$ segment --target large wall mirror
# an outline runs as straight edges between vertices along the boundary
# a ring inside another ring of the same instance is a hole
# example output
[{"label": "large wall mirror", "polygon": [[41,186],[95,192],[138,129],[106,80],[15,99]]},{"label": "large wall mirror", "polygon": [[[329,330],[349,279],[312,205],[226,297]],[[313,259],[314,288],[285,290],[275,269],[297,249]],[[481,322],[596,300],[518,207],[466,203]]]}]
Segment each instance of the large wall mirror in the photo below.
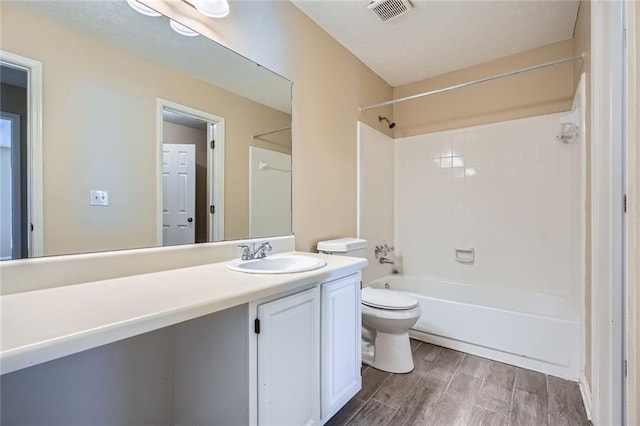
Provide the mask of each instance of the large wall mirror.
[{"label": "large wall mirror", "polygon": [[[133,10],[125,0],[99,1],[2,1],[0,30],[1,70],[0,212],[1,258],[6,259],[148,247],[291,234],[291,82],[202,36],[187,36],[176,33],[165,16],[145,16]],[[41,101],[41,117],[34,116],[34,105]],[[38,64],[41,64],[41,87],[37,87]]]}]

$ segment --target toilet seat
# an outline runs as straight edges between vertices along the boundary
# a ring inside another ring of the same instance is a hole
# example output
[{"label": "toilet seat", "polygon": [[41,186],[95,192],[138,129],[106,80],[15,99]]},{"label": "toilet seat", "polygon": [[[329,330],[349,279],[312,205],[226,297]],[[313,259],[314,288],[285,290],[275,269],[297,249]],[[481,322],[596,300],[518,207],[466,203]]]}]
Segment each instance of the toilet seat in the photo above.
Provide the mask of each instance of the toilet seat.
[{"label": "toilet seat", "polygon": [[418,305],[417,299],[406,293],[387,289],[379,289],[368,287],[362,288],[361,299],[363,304],[373,308],[393,310],[401,310],[412,309]]}]

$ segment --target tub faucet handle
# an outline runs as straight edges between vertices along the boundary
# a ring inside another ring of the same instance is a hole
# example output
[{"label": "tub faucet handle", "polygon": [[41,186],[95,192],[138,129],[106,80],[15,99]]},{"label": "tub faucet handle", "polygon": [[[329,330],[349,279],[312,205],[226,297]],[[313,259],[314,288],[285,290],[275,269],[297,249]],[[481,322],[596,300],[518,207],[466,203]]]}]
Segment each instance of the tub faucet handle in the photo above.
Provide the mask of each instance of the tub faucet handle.
[{"label": "tub faucet handle", "polygon": [[388,255],[389,252],[393,252],[394,251],[394,247],[386,244],[382,245],[376,245],[375,250],[375,256],[377,260],[381,255],[383,257]]}]

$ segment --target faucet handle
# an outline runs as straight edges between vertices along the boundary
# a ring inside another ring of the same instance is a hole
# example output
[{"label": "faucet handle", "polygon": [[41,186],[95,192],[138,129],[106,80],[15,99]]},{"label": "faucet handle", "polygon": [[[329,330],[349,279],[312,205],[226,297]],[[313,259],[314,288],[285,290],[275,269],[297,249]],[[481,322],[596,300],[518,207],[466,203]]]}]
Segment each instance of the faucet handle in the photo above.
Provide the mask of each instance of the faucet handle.
[{"label": "faucet handle", "polygon": [[250,260],[251,258],[251,250],[249,246],[247,245],[238,245],[237,247],[243,249],[242,260]]},{"label": "faucet handle", "polygon": [[266,253],[272,251],[272,247],[269,242],[263,242],[265,243],[261,243],[259,248],[254,252],[254,254],[259,252],[258,258],[262,258],[266,257]]}]

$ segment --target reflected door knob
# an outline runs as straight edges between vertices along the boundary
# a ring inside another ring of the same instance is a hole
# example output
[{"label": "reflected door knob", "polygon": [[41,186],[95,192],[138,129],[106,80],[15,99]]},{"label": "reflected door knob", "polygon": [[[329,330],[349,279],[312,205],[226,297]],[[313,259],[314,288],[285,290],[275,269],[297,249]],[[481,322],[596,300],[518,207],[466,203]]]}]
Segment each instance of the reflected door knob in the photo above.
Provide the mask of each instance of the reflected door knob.
[{"label": "reflected door knob", "polygon": [[193,222],[193,218],[192,217],[188,217],[190,218],[187,218],[187,220],[189,223]]}]

